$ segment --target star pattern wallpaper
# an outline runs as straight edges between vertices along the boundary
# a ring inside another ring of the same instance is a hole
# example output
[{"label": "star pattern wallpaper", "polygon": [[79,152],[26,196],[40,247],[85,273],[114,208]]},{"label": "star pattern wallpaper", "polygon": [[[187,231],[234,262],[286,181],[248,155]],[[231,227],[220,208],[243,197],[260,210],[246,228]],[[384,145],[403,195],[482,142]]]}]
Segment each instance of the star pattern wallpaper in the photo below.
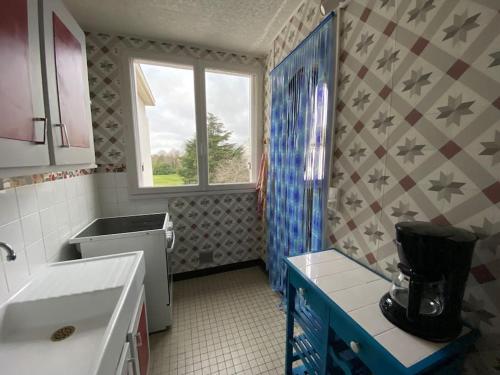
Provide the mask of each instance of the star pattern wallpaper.
[{"label": "star pattern wallpaper", "polygon": [[[390,279],[397,270],[398,259],[393,240],[395,235],[394,224],[400,221],[424,220],[439,224],[450,224],[475,232],[481,239],[476,247],[464,302],[464,318],[481,330],[482,335],[472,352],[468,355],[465,367],[466,374],[499,374],[500,369],[500,35],[497,30],[500,19],[500,1],[490,0],[352,0],[339,17],[340,46],[333,165],[331,184],[336,190],[336,199],[328,204],[329,236],[332,246]],[[276,39],[267,62],[268,72],[321,21],[318,1],[305,1]],[[265,103],[270,103],[270,91],[267,86]]]}]

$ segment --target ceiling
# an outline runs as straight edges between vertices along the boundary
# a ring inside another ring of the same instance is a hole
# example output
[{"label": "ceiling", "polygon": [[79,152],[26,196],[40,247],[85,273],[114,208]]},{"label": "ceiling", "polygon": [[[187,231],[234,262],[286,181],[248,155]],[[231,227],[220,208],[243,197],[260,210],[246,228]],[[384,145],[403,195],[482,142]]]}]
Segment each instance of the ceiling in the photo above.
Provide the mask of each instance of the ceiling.
[{"label": "ceiling", "polygon": [[262,55],[266,54],[274,38],[299,5],[302,0],[63,0],[84,30],[139,36],[231,51]]}]

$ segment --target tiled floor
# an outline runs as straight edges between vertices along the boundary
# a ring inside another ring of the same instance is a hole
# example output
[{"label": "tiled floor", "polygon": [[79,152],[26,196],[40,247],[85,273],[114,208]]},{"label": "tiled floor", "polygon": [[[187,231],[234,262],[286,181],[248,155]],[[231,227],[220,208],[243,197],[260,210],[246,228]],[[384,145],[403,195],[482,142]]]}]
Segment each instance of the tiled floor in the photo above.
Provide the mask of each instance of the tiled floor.
[{"label": "tiled floor", "polygon": [[151,375],[236,374],[240,375],[269,374],[284,374],[285,318],[284,313],[278,309],[279,298],[269,287],[267,276],[259,267],[244,269],[176,282],[174,286],[174,324],[168,331],[151,335]]}]

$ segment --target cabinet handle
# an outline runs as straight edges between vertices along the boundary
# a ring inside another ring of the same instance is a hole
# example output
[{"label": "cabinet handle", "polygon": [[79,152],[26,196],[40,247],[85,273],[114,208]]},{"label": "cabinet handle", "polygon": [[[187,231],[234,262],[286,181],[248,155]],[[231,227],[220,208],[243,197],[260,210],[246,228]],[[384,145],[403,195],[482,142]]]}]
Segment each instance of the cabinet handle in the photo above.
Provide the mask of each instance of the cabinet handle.
[{"label": "cabinet handle", "polygon": [[135,335],[136,343],[137,347],[141,347],[142,345],[142,338],[140,333],[136,333]]},{"label": "cabinet handle", "polygon": [[43,141],[39,141],[35,139],[33,141],[34,144],[45,144],[46,142],[47,124],[47,118],[45,117],[35,117],[31,120],[33,120],[34,127],[35,126],[37,122],[43,122]]},{"label": "cabinet handle", "polygon": [[134,357],[130,357],[127,361],[127,368],[129,372],[127,373],[130,374],[135,374],[135,365],[136,359]]},{"label": "cabinet handle", "polygon": [[359,354],[361,347],[360,349],[360,345],[359,343],[355,341],[351,341],[350,344],[349,344],[352,351],[357,354],[358,352]]},{"label": "cabinet handle", "polygon": [[[66,125],[63,123],[59,123],[61,124],[54,124],[54,126],[57,126],[61,128],[62,132],[62,143],[60,147],[69,148],[71,147],[69,138]],[[65,143],[64,139],[66,139],[67,142]]]}]

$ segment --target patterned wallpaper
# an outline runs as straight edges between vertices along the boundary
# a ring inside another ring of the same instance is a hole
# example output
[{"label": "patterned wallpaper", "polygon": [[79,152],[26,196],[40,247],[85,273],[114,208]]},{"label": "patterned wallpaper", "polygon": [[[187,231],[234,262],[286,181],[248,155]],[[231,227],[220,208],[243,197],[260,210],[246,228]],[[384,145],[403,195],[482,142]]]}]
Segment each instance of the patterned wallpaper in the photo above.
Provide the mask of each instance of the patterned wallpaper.
[{"label": "patterned wallpaper", "polygon": [[[268,131],[270,127],[271,84],[269,78],[269,74],[273,68],[281,62],[320,22],[322,17],[319,11],[321,0],[305,0],[299,7],[296,12],[283,27],[274,40],[265,62],[266,72],[264,79],[264,141],[267,145],[268,135]],[[263,148],[267,153],[267,146]]]},{"label": "patterned wallpaper", "polygon": [[96,152],[96,163],[100,165],[117,166],[122,169],[126,165],[124,145],[123,113],[120,96],[121,64],[120,52],[124,49],[135,49],[148,50],[215,61],[233,62],[242,64],[263,66],[265,61],[261,58],[220,51],[210,50],[160,41],[144,39],[128,36],[119,36],[100,33],[86,33],[90,94],[92,102],[92,112],[95,148]]},{"label": "patterned wallpaper", "polygon": [[258,259],[264,246],[262,224],[255,214],[256,202],[256,193],[246,193],[177,198],[169,201],[169,212],[175,224],[176,236],[176,245],[172,260],[175,273],[196,270],[249,260]]},{"label": "patterned wallpaper", "polygon": [[[263,229],[256,212],[256,193],[241,193],[237,194],[177,197],[168,199],[169,211],[173,219],[177,237],[177,244],[174,254],[173,265],[175,273],[189,271],[259,258],[259,254],[263,251]],[[209,50],[160,41],[149,40],[127,36],[117,36],[100,33],[87,33],[87,48],[89,79],[96,158],[100,173],[126,171],[125,147],[123,117],[120,94],[121,62],[120,54],[123,49],[143,49],[211,60],[263,66],[265,59],[219,51]],[[124,202],[118,202],[118,212],[125,212],[128,206],[142,205],[138,199],[132,203],[128,200]]]},{"label": "patterned wallpaper", "polygon": [[[396,250],[392,243],[395,222],[406,220],[423,220],[454,225],[476,232],[482,239],[476,249],[465,298],[464,316],[482,330],[482,336],[466,363],[467,374],[500,374],[500,90],[500,2],[495,0],[353,0],[341,15],[341,47],[334,164],[332,183],[338,190],[337,201],[328,210],[332,245],[389,278],[396,270],[397,260]],[[278,62],[281,58],[279,51],[290,51],[298,43],[297,34],[306,35],[321,21],[318,16],[311,25],[306,22],[306,12],[299,12],[283,30],[273,49]],[[318,1],[306,1],[302,9],[311,9],[318,5]]]}]

